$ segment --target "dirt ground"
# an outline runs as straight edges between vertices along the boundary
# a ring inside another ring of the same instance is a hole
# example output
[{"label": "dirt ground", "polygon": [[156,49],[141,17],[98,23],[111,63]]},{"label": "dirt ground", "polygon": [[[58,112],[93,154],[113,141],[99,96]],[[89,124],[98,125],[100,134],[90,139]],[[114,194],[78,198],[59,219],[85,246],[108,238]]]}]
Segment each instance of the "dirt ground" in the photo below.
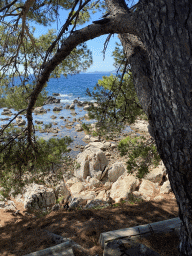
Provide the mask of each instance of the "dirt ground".
[{"label": "dirt ground", "polygon": [[[166,195],[166,199],[159,201],[152,201],[136,203],[125,202],[117,207],[109,207],[101,209],[77,210],[69,211],[62,209],[56,212],[50,212],[48,215],[40,217],[34,217],[40,215],[36,212],[32,212],[28,217],[22,203],[18,203],[13,198],[9,198],[14,201],[18,210],[20,210],[20,214],[15,216],[10,212],[6,212],[2,209],[0,209],[0,256],[20,256],[50,247],[55,245],[51,239],[47,234],[45,230],[73,240],[84,248],[86,249],[84,254],[77,253],[76,256],[90,255],[93,256],[103,256],[103,250],[99,243],[99,237],[102,232],[132,227],[133,226],[141,225],[173,218],[178,217],[178,207],[175,199],[171,199],[173,196],[172,192],[168,195]],[[155,249],[158,250],[158,247],[163,248],[163,256],[176,255],[178,243],[175,238],[163,236],[161,240],[160,239],[151,241],[145,241],[149,245],[156,242]],[[174,252],[173,248],[176,248]]]}]

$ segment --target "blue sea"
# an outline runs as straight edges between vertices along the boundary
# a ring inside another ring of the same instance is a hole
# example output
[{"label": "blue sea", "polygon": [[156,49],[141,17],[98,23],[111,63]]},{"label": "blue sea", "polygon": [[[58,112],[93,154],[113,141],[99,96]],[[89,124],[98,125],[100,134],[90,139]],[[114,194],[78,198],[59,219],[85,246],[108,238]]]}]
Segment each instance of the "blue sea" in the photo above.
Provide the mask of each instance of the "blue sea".
[{"label": "blue sea", "polygon": [[60,93],[59,99],[60,98],[62,103],[68,103],[68,104],[73,102],[73,100],[79,98],[80,101],[93,101],[93,99],[86,95],[86,89],[89,88],[91,92],[96,85],[99,79],[102,79],[103,76],[110,76],[111,73],[88,73],[86,74],[69,75],[66,79],[63,75],[62,77],[58,79],[54,78],[50,79],[50,80],[46,89],[48,92],[48,96],[51,96],[53,92],[54,93]]},{"label": "blue sea", "polygon": [[[70,154],[71,156],[76,156],[80,150],[75,149],[75,145],[86,145],[87,143],[82,140],[86,134],[83,132],[76,132],[74,127],[70,129],[65,127],[65,123],[63,119],[59,119],[62,116],[72,122],[75,117],[77,119],[84,116],[88,112],[83,110],[83,108],[75,107],[75,111],[76,115],[72,115],[72,111],[68,109],[63,109],[59,112],[54,113],[53,108],[56,106],[63,106],[63,108],[66,104],[70,104],[76,99],[83,101],[89,101],[94,102],[93,98],[92,98],[85,94],[88,87],[91,92],[96,85],[99,79],[102,79],[103,76],[110,76],[111,72],[107,72],[105,73],[86,73],[74,75],[70,75],[66,78],[63,76],[57,79],[55,78],[51,78],[48,83],[46,90],[48,92],[48,96],[52,96],[54,92],[55,93],[59,93],[61,95],[55,97],[61,100],[59,104],[52,104],[44,105],[43,108],[51,110],[45,114],[35,115],[33,112],[33,121],[34,125],[36,125],[35,121],[43,121],[43,124],[46,124],[55,122],[56,124],[53,125],[52,128],[59,128],[60,130],[56,137],[60,138],[66,136],[70,136],[75,141],[69,146],[73,149]],[[56,135],[51,133],[41,133],[38,131],[36,131],[36,136],[41,137],[47,140]],[[3,110],[1,107],[0,112],[0,125],[7,124],[8,120],[1,120],[9,117],[1,114]],[[93,123],[97,120],[89,120],[84,119],[83,122],[86,123]],[[18,112],[11,108],[12,113],[15,114]],[[52,114],[58,118],[54,119],[51,119]],[[26,117],[22,114],[22,118],[27,121]],[[131,130],[127,127],[126,132]],[[13,118],[13,114],[9,119],[9,120]],[[76,122],[74,125],[78,124]]]}]

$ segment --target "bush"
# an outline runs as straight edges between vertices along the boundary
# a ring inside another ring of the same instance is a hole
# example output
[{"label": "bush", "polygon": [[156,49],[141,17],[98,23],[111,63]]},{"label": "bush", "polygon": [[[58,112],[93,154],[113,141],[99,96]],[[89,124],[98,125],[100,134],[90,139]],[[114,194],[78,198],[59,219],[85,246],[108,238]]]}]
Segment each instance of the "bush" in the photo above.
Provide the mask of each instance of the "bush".
[{"label": "bush", "polygon": [[82,126],[82,127],[85,131],[89,132],[90,130],[89,126],[87,124],[83,123]]},{"label": "bush", "polygon": [[[68,152],[67,146],[73,141],[70,137],[65,137],[61,139],[52,138],[47,141],[41,138],[34,142],[35,149],[28,145],[28,142],[24,133],[21,128],[7,128],[4,135],[4,141],[0,145],[0,184],[5,190],[0,192],[0,193],[7,196],[12,187],[15,191],[15,195],[21,192],[21,188],[27,183],[22,180],[23,174],[29,171],[33,174],[41,172],[45,173],[51,167],[53,170],[53,166],[61,164],[65,158],[62,154]],[[20,132],[20,136],[11,143],[4,150],[5,143],[7,144],[13,136],[17,135]]]},{"label": "bush", "polygon": [[[129,159],[127,162],[127,167],[128,173],[133,173],[134,171],[138,171],[137,177],[139,178],[143,178],[145,174],[149,173],[148,168],[150,164],[154,164],[156,166],[158,165],[161,159],[157,151],[157,149],[155,145],[153,139],[151,142],[144,137],[143,136],[132,138],[129,136],[119,142],[118,149],[120,152],[121,156],[128,155]],[[135,161],[140,159],[141,161],[139,164],[135,163],[137,162]]]}]

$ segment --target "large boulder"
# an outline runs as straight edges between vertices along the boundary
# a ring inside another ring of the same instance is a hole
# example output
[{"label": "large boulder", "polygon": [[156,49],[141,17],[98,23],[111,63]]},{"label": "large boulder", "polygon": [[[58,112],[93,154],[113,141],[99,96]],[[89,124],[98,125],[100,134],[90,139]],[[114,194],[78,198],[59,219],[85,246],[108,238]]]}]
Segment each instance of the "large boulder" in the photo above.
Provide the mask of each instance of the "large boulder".
[{"label": "large boulder", "polygon": [[25,191],[23,195],[24,199],[24,208],[27,209],[33,208],[37,209],[41,209],[52,206],[56,203],[56,199],[54,191],[52,188],[48,188],[43,185],[34,184],[34,183],[24,187],[24,191]]},{"label": "large boulder", "polygon": [[[91,142],[88,144],[90,148],[90,145],[92,147],[96,147],[104,151],[105,149],[106,151],[106,146],[103,144],[105,143],[99,142],[95,141],[97,142]],[[88,149],[88,146],[87,147]]]},{"label": "large boulder", "polygon": [[47,110],[42,107],[36,107],[34,110],[35,115],[36,114],[40,114],[47,113]]},{"label": "large boulder", "polygon": [[61,111],[62,109],[61,105],[60,107],[55,106],[53,109],[53,111]]},{"label": "large boulder", "polygon": [[126,172],[126,170],[123,162],[115,162],[112,166],[108,171],[108,178],[110,182],[116,182],[119,177],[124,173]]},{"label": "large boulder", "polygon": [[59,184],[54,188],[54,192],[57,199],[61,197],[63,197],[65,199],[70,195],[71,195],[70,191],[67,186],[66,182],[62,182],[64,181],[60,182],[60,184]]},{"label": "large boulder", "polygon": [[172,192],[171,186],[169,180],[168,180],[164,182],[160,189],[160,193],[163,194],[170,194],[168,193]]},{"label": "large boulder", "polygon": [[65,182],[68,187],[70,187],[74,184],[80,181],[77,177],[73,177],[69,179]]},{"label": "large boulder", "polygon": [[78,154],[76,160],[77,162],[80,166],[80,168],[76,170],[75,171],[74,173],[76,177],[79,177],[85,179],[89,176],[93,177],[100,171],[102,172],[108,164],[108,161],[105,155],[99,148],[94,147],[90,147],[83,151],[83,152]]},{"label": "large boulder", "polygon": [[78,194],[82,191],[84,187],[82,183],[83,182],[78,182],[74,184],[70,187],[71,194],[73,195],[74,194]]},{"label": "large boulder", "polygon": [[84,138],[84,140],[90,140],[90,135],[86,135]]},{"label": "large boulder", "polygon": [[85,105],[83,108],[83,110],[89,110],[90,108],[90,106],[89,105]]},{"label": "large boulder", "polygon": [[142,179],[142,181],[139,188],[139,192],[141,193],[143,199],[145,199],[149,200],[151,196],[152,196],[157,192],[158,194],[159,190],[158,185],[148,180]]},{"label": "large boulder", "polygon": [[75,130],[76,132],[83,131],[83,127],[79,124],[78,123],[75,127]]},{"label": "large boulder", "polygon": [[[96,136],[90,138],[90,142],[100,142],[100,141],[99,137],[94,137]],[[87,147],[88,147],[88,146],[87,145]]]},{"label": "large boulder", "polygon": [[99,192],[95,199],[104,200],[106,201],[107,200],[107,196],[105,190],[103,190]]},{"label": "large boulder", "polygon": [[75,109],[75,104],[73,102],[69,107],[69,109]]},{"label": "large boulder", "polygon": [[121,198],[124,199],[128,198],[131,193],[136,190],[140,183],[138,179],[134,176],[126,173],[125,175],[121,175],[118,180],[114,183],[113,184],[110,191],[110,196],[116,203],[120,201]]},{"label": "large boulder", "polygon": [[165,180],[166,174],[166,169],[162,161],[161,161],[160,165],[156,168],[152,170],[146,175],[145,176],[144,178],[155,183],[161,183],[164,178]]}]

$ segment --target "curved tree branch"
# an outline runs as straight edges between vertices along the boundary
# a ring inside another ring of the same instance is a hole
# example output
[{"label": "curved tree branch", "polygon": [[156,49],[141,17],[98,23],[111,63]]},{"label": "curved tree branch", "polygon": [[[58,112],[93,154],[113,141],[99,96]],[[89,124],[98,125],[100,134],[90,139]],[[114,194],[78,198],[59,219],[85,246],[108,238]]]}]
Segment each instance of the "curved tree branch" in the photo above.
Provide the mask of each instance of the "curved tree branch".
[{"label": "curved tree branch", "polygon": [[35,89],[34,90],[31,95],[31,98],[28,107],[27,111],[28,127],[28,140],[29,144],[33,145],[31,138],[32,128],[32,109],[34,106],[38,96],[42,90],[44,85],[48,80],[51,73],[71,52],[76,46],[91,39],[98,37],[105,34],[114,33],[129,33],[134,35],[138,35],[137,34],[135,19],[134,14],[130,13],[125,10],[120,12],[111,17],[109,23],[103,25],[95,24],[90,25],[80,30],[73,32],[65,41],[61,47],[49,62],[45,63],[44,69],[43,69],[38,77]]}]

